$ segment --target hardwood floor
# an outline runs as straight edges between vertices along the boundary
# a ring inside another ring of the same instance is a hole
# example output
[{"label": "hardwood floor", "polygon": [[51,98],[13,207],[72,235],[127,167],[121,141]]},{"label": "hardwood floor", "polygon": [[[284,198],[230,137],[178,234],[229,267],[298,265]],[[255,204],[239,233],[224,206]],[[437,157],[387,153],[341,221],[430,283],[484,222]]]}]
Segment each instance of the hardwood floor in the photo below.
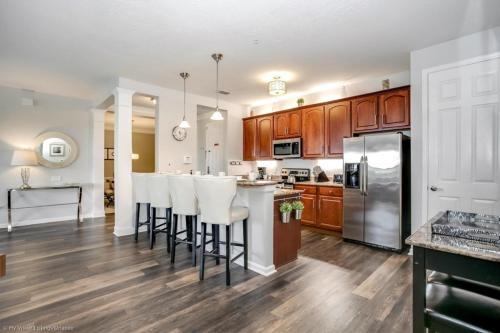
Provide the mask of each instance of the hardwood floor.
[{"label": "hardwood floor", "polygon": [[232,265],[232,286],[225,287],[224,265],[215,266],[214,260],[208,260],[205,281],[198,282],[198,269],[191,267],[190,256],[185,246],[179,246],[175,267],[171,266],[166,254],[164,237],[160,237],[154,250],[149,250],[145,234],[141,234],[139,243],[134,243],[133,237],[115,238],[113,234],[113,219],[93,219],[83,223],[65,222],[19,227],[9,236],[4,228],[0,232],[0,253],[7,253],[7,275],[0,279],[0,331],[29,331],[40,330],[86,332],[411,332],[411,257],[344,242],[336,233],[320,234],[308,229],[302,230],[302,248],[298,260],[282,267],[273,276],[265,277]]}]

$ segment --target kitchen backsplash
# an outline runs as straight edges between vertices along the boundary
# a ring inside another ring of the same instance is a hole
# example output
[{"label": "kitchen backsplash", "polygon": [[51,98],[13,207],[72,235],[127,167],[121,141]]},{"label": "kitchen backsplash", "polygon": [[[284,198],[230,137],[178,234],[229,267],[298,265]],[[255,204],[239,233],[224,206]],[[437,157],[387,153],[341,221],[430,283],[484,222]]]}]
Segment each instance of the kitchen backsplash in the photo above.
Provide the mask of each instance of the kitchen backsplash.
[{"label": "kitchen backsplash", "polygon": [[267,167],[267,174],[273,174],[277,175],[280,174],[281,168],[304,168],[311,169],[318,165],[325,171],[328,177],[332,177],[334,173],[335,174],[343,174],[343,159],[320,159],[316,160],[296,159],[287,159],[285,160],[281,160],[259,161],[254,162],[255,164],[255,169],[258,167]]}]

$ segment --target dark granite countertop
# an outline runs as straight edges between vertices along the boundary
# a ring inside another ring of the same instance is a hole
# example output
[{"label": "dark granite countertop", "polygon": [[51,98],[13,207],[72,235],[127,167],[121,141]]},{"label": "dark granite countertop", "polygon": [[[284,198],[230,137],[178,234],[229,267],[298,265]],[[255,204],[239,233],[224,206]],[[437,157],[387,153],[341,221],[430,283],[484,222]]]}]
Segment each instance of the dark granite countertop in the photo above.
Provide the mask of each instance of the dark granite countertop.
[{"label": "dark granite countertop", "polygon": [[275,185],[278,183],[275,181],[257,180],[253,181],[245,180],[238,180],[237,183],[238,186],[250,187],[257,186],[262,186]]},{"label": "dark granite countertop", "polygon": [[489,261],[500,262],[500,246],[493,243],[483,242],[457,237],[448,236],[432,233],[431,223],[437,218],[433,218],[427,223],[422,226],[414,233],[406,239],[406,244],[445,252],[452,253]]},{"label": "dark granite countertop", "polygon": [[324,182],[317,182],[313,180],[310,181],[298,181],[294,184],[298,185],[302,185],[321,186],[334,187],[338,187],[342,188],[344,184],[340,183],[336,183],[332,181]]},{"label": "dark granite countertop", "polygon": [[274,198],[277,199],[282,199],[292,197],[296,197],[303,193],[305,191],[301,190],[283,189],[276,189],[274,193]]}]

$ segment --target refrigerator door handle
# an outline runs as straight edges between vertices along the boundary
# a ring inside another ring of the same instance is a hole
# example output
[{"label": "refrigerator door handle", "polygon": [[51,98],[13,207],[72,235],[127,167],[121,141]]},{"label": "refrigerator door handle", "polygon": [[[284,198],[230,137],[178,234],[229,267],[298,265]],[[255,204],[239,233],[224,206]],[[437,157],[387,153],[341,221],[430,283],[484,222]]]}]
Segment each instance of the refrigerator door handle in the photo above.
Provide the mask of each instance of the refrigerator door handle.
[{"label": "refrigerator door handle", "polygon": [[359,185],[360,195],[364,195],[364,168],[363,164],[364,158],[362,155],[360,159],[359,170],[359,180],[360,184]]},{"label": "refrigerator door handle", "polygon": [[368,160],[366,155],[364,158],[364,173],[363,171],[364,178],[363,182],[364,186],[364,195],[367,196],[368,194]]}]

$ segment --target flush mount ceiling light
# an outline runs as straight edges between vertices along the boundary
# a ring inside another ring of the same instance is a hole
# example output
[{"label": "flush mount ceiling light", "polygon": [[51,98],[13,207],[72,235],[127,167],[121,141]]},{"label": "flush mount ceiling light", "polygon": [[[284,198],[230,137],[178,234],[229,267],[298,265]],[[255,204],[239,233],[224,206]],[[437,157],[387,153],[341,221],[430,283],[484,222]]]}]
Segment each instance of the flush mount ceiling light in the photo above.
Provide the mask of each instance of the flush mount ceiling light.
[{"label": "flush mount ceiling light", "polygon": [[179,74],[183,78],[184,82],[184,112],[182,120],[180,124],[179,125],[180,128],[190,128],[190,126],[187,120],[186,119],[186,80],[189,76],[189,73],[184,72]]},{"label": "flush mount ceiling light", "polygon": [[214,120],[224,120],[224,118],[222,114],[219,109],[219,96],[220,92],[219,87],[219,61],[223,59],[223,54],[218,53],[214,53],[213,55],[212,53],[212,57],[216,62],[216,109],[209,119]]},{"label": "flush mount ceiling light", "polygon": [[269,94],[274,96],[278,96],[286,94],[286,82],[282,80],[281,80],[280,76],[274,76],[272,82],[271,80],[268,84],[268,90]]}]

